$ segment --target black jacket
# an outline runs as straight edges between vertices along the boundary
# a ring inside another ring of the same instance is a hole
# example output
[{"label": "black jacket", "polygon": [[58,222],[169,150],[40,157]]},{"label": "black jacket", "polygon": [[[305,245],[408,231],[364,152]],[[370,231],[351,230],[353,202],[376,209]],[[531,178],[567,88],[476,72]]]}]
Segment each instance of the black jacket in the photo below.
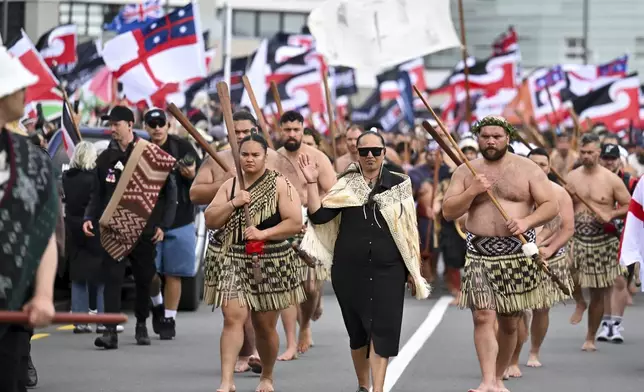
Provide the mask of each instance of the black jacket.
[{"label": "black jacket", "polygon": [[[97,159],[96,166],[96,186],[85,212],[85,221],[90,220],[95,221],[99,220],[103,212],[107,206],[114,192],[120,178],[122,171],[114,168],[120,162],[125,167],[134,147],[135,142],[139,139],[135,134],[133,142],[129,144],[125,151],[122,151],[119,146],[115,141],[111,141],[107,149],[101,153]],[[173,174],[170,174],[164,186],[159,195],[159,198],[155,206],[144,230],[144,233],[153,233],[156,228],[167,229],[172,225],[175,217],[177,201],[177,192],[176,181]]]},{"label": "black jacket", "polygon": [[[189,179],[182,176],[178,168],[179,165],[176,165],[177,169],[173,171],[175,177],[177,189],[177,204],[174,222],[168,228],[178,228],[194,222],[196,209],[190,199],[189,192],[194,179]],[[196,151],[188,141],[175,135],[168,135],[166,142],[160,147],[179,161],[190,155],[195,159],[196,168],[200,168],[201,162]]]}]

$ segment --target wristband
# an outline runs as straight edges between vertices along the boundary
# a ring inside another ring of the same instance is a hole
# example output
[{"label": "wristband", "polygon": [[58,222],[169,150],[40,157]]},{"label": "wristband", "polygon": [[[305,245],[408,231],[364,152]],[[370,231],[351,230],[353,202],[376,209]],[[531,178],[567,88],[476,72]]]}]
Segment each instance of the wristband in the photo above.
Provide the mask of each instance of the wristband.
[{"label": "wristband", "polygon": [[312,182],[308,182],[307,180],[307,184],[316,184],[319,182],[316,181]]},{"label": "wristband", "polygon": [[237,208],[234,204],[232,200],[230,200],[231,207],[232,206],[235,210]]}]

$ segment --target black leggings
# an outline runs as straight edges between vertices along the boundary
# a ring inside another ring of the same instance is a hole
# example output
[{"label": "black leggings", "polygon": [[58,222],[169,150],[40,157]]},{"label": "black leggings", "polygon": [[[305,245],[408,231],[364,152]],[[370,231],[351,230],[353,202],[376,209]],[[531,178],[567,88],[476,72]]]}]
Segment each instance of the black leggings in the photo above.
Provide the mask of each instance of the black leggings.
[{"label": "black leggings", "polygon": [[28,361],[30,354],[30,340],[33,332],[21,326],[9,325],[0,339],[0,391],[5,392],[27,392],[26,388],[28,377],[27,375]]},{"label": "black leggings", "polygon": [[[144,323],[149,316],[150,287],[152,280],[156,273],[155,257],[156,255],[156,247],[151,240],[151,236],[143,234],[127,258],[130,263],[135,283],[135,290],[136,294],[135,305],[135,315],[138,323]],[[126,269],[126,260],[117,262],[106,254],[103,263],[105,282],[104,294],[105,308],[105,313],[116,313],[121,312],[121,299],[123,282]],[[106,326],[115,328],[117,325]]]}]

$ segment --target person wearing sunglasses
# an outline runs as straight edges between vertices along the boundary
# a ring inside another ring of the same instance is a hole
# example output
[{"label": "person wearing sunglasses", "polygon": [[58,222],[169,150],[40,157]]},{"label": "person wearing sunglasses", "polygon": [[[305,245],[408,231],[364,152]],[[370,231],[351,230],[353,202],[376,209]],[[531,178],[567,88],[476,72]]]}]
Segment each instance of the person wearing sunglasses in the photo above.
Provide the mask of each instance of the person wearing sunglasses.
[{"label": "person wearing sunglasses", "polygon": [[[165,110],[153,108],[145,113],[144,118],[145,129],[150,136],[152,142],[171,155],[176,159],[177,163],[173,172],[177,187],[177,203],[174,221],[166,230],[155,237],[156,243],[156,256],[155,261],[157,272],[153,280],[150,294],[153,305],[152,311],[153,315],[152,322],[154,332],[159,335],[161,340],[169,340],[174,338],[176,334],[176,317],[182,289],[182,277],[195,277],[197,270],[195,262],[196,230],[194,224],[196,210],[189,197],[189,191],[196,173],[196,167],[201,163],[197,153],[190,142],[175,135],[168,134],[170,126]],[[161,293],[161,274],[165,277],[164,293]]]},{"label": "person wearing sunglasses", "polygon": [[402,321],[406,281],[412,293],[419,299],[428,298],[431,289],[420,273],[419,238],[411,181],[407,175],[392,172],[384,167],[385,149],[384,139],[377,132],[365,132],[357,140],[358,161],[353,163],[339,176],[338,181],[325,196],[321,199],[318,185],[319,171],[314,161],[306,153],[299,157],[299,164],[308,184],[308,210],[310,225],[301,243],[301,249],[331,269],[331,279],[349,337],[351,353],[358,381],[358,392],[367,392],[372,385],[374,392],[383,392],[388,359],[398,354]]}]

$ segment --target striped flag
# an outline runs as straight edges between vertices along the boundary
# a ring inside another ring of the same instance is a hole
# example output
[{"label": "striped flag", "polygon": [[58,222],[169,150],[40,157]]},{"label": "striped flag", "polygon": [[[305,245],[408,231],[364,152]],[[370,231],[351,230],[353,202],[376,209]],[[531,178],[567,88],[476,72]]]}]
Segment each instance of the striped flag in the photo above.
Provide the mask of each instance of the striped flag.
[{"label": "striped flag", "polygon": [[71,160],[75,147],[80,141],[80,139],[74,128],[73,121],[68,105],[63,104],[63,107],[61,121],[61,127],[51,138],[48,145],[48,151],[52,160],[56,161],[60,160],[60,163],[66,163],[63,153],[66,155],[67,161]]}]

